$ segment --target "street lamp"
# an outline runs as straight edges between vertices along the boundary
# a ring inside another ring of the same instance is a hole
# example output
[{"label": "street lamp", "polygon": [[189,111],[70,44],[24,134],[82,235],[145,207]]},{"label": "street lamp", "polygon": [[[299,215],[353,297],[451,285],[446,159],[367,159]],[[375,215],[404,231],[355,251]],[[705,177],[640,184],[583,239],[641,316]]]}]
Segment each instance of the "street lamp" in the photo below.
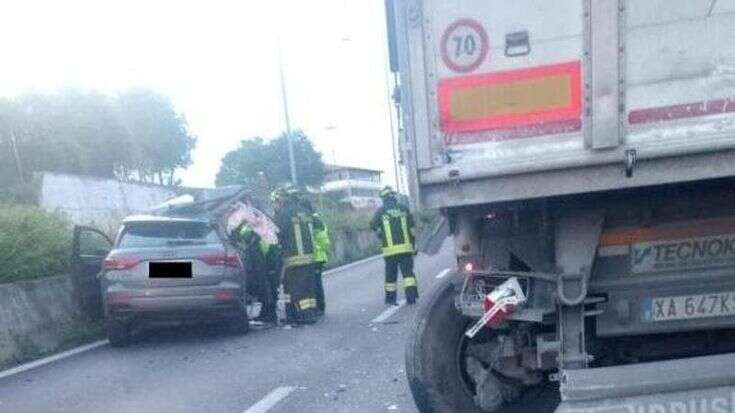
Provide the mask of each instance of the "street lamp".
[{"label": "street lamp", "polygon": [[295,162],[293,144],[293,139],[291,130],[288,103],[287,92],[284,72],[280,36],[277,39],[277,47],[279,68],[282,97],[287,138],[287,142],[289,159],[290,171],[292,184],[298,185]]}]

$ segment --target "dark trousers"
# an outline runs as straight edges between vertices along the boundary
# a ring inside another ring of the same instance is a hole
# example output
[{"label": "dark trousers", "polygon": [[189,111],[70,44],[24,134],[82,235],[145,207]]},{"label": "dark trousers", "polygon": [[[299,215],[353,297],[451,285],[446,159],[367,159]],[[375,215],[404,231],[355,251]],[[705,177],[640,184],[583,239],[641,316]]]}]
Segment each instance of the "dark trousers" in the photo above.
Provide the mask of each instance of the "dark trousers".
[{"label": "dark trousers", "polygon": [[323,280],[322,276],[324,268],[324,263],[317,262],[315,266],[314,281],[314,289],[317,306],[318,311],[322,313],[325,311],[325,297],[324,293]]},{"label": "dark trousers", "polygon": [[266,277],[264,289],[264,296],[261,313],[261,315],[257,318],[262,321],[273,322],[277,320],[276,308],[277,308],[279,277],[275,271],[269,271]]},{"label": "dark trousers", "polygon": [[411,303],[415,302],[418,297],[418,292],[416,278],[413,269],[414,265],[413,258],[413,254],[408,253],[384,257],[385,265],[385,299],[386,303],[392,304],[396,303],[397,297],[397,279],[399,268],[403,279],[405,293],[407,302]]},{"label": "dark trousers", "polygon": [[256,297],[262,305],[260,316],[256,319],[263,321],[275,321],[276,317],[276,313],[278,278],[273,271],[269,271],[261,254],[251,249],[251,251],[241,252],[242,259],[245,264],[245,270],[247,274],[247,287],[248,293]]},{"label": "dark trousers", "polygon": [[284,292],[289,296],[289,300],[286,306],[287,317],[291,322],[312,323],[315,321],[317,304],[314,292],[314,280],[315,264],[303,265],[287,267],[284,271],[284,276],[283,280]]}]

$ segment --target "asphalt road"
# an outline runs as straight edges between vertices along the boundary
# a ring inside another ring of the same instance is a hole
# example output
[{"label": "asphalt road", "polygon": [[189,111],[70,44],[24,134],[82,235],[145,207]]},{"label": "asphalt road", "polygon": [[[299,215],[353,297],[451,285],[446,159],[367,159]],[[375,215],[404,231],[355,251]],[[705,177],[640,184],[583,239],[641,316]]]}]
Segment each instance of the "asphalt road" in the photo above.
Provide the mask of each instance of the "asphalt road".
[{"label": "asphalt road", "polygon": [[[409,323],[416,307],[405,306],[387,312],[383,300],[383,275],[382,260],[373,260],[326,277],[327,315],[316,325],[290,329],[280,327],[253,331],[242,338],[208,326],[160,329],[143,334],[131,346],[121,349],[104,346],[18,374],[0,379],[0,412],[314,412],[416,412],[404,373],[404,349]],[[420,291],[427,291],[452,261],[451,249],[447,244],[439,255],[431,257],[420,255],[416,263]]]}]

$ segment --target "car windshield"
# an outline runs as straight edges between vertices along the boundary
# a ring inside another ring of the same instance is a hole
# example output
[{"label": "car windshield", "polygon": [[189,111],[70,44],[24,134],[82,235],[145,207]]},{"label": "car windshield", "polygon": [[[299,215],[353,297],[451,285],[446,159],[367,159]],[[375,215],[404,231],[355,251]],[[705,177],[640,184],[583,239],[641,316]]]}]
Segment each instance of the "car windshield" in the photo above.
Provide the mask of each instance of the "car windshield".
[{"label": "car windshield", "polygon": [[120,237],[118,248],[163,247],[167,246],[186,245],[215,244],[220,242],[215,229],[211,226],[204,223],[194,222],[185,222],[167,223],[160,222],[156,223],[132,224],[125,226]]}]

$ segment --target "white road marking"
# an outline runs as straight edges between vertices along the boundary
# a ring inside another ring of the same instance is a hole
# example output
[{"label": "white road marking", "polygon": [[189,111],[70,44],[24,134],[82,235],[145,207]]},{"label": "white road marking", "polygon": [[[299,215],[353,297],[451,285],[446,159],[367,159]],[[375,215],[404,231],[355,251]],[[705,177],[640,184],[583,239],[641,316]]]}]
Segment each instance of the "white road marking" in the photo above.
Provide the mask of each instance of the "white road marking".
[{"label": "white road marking", "polygon": [[436,275],[435,279],[440,279],[444,277],[451,272],[451,268],[446,268]]},{"label": "white road marking", "polygon": [[108,340],[102,340],[86,345],[82,346],[57,354],[31,362],[19,366],[0,372],[0,379],[20,373],[45,365],[71,356],[109,344]]},{"label": "white road marking", "polygon": [[264,413],[268,411],[273,408],[276,404],[285,398],[297,388],[289,386],[285,386],[283,387],[279,387],[275,389],[255,404],[242,413]]},{"label": "white road marking", "polygon": [[391,306],[385,310],[379,315],[370,322],[374,324],[383,322],[394,314],[407,303],[405,300],[401,300],[395,305]]}]

